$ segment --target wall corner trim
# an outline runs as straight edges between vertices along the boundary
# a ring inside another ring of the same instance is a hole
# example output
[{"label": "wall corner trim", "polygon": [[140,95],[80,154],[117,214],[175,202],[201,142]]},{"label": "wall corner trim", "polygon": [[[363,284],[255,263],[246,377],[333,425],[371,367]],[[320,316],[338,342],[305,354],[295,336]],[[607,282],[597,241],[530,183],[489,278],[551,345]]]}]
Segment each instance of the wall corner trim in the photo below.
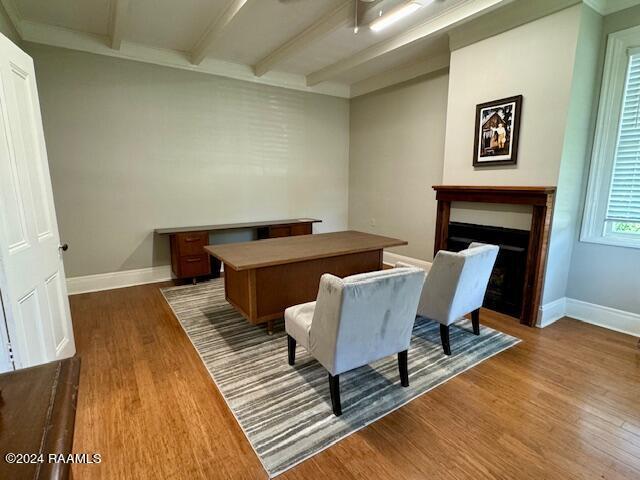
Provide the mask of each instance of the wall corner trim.
[{"label": "wall corner trim", "polygon": [[565,296],[561,298],[540,306],[539,311],[538,320],[536,324],[537,327],[542,328],[549,326],[566,315],[566,304],[567,300]]}]

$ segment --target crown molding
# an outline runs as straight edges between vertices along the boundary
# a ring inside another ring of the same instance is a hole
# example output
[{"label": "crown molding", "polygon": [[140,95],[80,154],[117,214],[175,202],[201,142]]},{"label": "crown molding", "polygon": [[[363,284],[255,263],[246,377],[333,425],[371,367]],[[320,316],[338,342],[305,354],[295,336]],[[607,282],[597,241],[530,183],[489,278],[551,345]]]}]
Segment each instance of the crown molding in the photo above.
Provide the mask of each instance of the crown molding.
[{"label": "crown molding", "polygon": [[583,3],[587,5],[593,9],[597,12],[604,16],[635,6],[640,5],[640,0],[583,0]]}]

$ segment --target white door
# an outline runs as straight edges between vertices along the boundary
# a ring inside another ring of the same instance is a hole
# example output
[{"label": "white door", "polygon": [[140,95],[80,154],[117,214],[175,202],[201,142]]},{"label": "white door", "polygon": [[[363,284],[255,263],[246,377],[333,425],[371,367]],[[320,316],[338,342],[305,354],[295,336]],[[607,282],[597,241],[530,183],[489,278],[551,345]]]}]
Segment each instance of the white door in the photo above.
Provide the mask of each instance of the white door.
[{"label": "white door", "polygon": [[32,59],[0,33],[0,266],[4,271],[4,283],[0,285],[10,341],[12,346],[16,369],[75,355],[75,348],[60,243],[33,64]]}]

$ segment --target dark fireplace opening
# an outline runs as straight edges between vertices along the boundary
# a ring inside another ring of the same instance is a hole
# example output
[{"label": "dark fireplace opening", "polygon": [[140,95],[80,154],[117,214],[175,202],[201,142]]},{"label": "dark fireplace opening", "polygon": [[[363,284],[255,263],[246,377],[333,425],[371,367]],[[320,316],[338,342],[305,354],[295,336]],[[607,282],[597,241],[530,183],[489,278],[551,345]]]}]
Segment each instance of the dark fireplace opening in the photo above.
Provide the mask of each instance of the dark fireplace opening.
[{"label": "dark fireplace opening", "polygon": [[500,250],[489,283],[483,306],[487,308],[519,318],[521,314],[524,282],[527,259],[527,249],[529,241],[529,231],[490,226],[451,222],[448,229],[448,250],[456,252],[467,248],[473,242],[489,243],[500,246]]}]

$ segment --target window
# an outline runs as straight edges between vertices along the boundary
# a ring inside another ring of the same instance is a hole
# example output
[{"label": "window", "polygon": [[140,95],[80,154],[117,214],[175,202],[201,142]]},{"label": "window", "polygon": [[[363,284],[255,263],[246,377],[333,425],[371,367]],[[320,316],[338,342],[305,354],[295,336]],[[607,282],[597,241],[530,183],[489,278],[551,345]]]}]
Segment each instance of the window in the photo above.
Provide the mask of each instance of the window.
[{"label": "window", "polygon": [[591,242],[640,248],[640,27],[609,35],[593,154],[581,240]]}]

